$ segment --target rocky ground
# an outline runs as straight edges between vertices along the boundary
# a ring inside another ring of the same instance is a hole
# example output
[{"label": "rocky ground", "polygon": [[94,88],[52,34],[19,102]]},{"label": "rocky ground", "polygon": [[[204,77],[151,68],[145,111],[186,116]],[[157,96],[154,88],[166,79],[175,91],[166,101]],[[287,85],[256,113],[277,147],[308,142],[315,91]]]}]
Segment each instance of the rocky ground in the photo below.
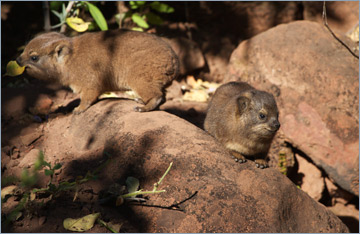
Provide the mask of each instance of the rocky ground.
[{"label": "rocky ground", "polygon": [[[79,104],[77,96],[64,87],[40,82],[24,75],[16,78],[2,77],[2,188],[20,183],[3,180],[12,176],[21,177],[23,170],[33,168],[40,151],[44,152],[45,160],[52,165],[59,163],[63,166],[55,171],[51,183],[64,189],[64,182],[77,184],[71,189],[50,193],[45,191],[30,196],[29,201],[13,223],[1,231],[15,232],[66,232],[62,223],[65,218],[79,218],[92,213],[100,213],[102,221],[118,223],[122,232],[358,232],[358,60],[330,35],[321,22],[322,3],[269,3],[234,3],[182,3],[178,2],[173,5],[177,11],[167,19],[165,25],[151,30],[170,40],[182,63],[181,77],[168,88],[167,100],[157,112],[137,113],[132,110],[136,103],[126,98],[100,100],[82,115],[74,116],[69,112]],[[278,103],[282,126],[273,143],[270,152],[270,169],[258,170],[251,161],[241,165],[234,163],[222,146],[201,129],[208,105],[197,98],[184,98],[194,86],[193,78],[221,83],[233,80],[246,81],[258,88],[273,93]],[[14,59],[18,54],[15,50],[26,41],[33,30],[41,30],[37,21],[18,23],[19,5],[2,3],[3,51],[1,61]],[[358,45],[345,34],[354,27],[358,19],[358,3],[336,3],[328,4],[328,22],[340,38],[356,53]],[[119,206],[114,199],[124,193],[127,177],[138,178],[142,190],[151,190],[172,161],[172,167],[159,188],[167,191],[159,194],[142,195],[143,202],[128,202]],[[21,200],[24,191],[16,187],[2,207],[2,222],[8,217]],[[47,188],[50,178],[41,170],[35,188]],[[29,4],[23,18],[32,11],[41,15],[41,5]],[[108,232],[102,225],[96,224],[89,232]]]}]

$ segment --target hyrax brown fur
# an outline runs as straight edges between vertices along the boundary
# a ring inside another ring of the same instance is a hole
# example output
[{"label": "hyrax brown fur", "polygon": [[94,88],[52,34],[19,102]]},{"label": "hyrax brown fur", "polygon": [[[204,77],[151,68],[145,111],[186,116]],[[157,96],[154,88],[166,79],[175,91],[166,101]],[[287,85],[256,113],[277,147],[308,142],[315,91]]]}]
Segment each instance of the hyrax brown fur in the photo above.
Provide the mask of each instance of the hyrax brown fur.
[{"label": "hyrax brown fur", "polygon": [[224,145],[231,153],[237,162],[241,163],[246,161],[246,157],[251,157],[255,158],[256,167],[264,168],[268,166],[266,159],[268,151],[270,147],[273,138],[280,126],[278,119],[278,109],[274,97],[270,94],[266,92],[257,90],[246,83],[242,82],[230,82],[219,87],[216,91],[209,104],[207,113],[204,124],[205,130],[212,135]]},{"label": "hyrax brown fur", "polygon": [[46,33],[36,37],[28,43],[23,52],[16,60],[21,66],[25,66],[28,74],[38,79],[58,82],[63,85],[69,87],[76,93],[80,94],[80,104],[73,113],[80,113],[86,110],[90,105],[96,101],[98,96],[107,91],[121,91],[132,90],[140,96],[145,106],[134,108],[140,112],[150,111],[158,107],[164,98],[164,88],[168,85],[177,77],[179,70],[179,63],[176,55],[169,45],[157,36],[146,33],[124,30],[114,30],[101,32],[87,33],[71,38],[55,32]]}]

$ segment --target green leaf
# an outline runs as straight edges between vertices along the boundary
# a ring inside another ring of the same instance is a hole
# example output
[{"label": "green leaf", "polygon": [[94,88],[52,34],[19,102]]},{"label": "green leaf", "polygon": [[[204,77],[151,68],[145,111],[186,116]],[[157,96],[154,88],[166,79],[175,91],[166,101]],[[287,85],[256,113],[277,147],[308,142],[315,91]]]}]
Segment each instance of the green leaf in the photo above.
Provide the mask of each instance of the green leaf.
[{"label": "green leaf", "polygon": [[174,12],[174,8],[164,3],[161,3],[157,1],[150,3],[150,6],[152,9],[157,11],[161,13],[170,13]]},{"label": "green leaf", "polygon": [[45,169],[44,173],[45,173],[46,176],[49,176],[54,174],[54,171],[52,170]]},{"label": "green leaf", "polygon": [[146,1],[130,1],[129,4],[130,4],[130,8],[133,9],[138,9],[140,7],[145,5]]},{"label": "green leaf", "polygon": [[143,28],[149,28],[149,25],[147,23],[138,13],[134,13],[132,16],[132,20],[139,26]]},{"label": "green leaf", "polygon": [[54,10],[51,10],[52,13],[61,20],[62,16],[63,15],[58,12]]},{"label": "green leaf", "polygon": [[37,180],[37,174],[30,175],[28,171],[29,170],[23,170],[21,174],[21,183],[22,181],[21,185],[25,187],[30,187],[36,184]]},{"label": "green leaf", "polygon": [[61,168],[63,166],[59,163],[54,166],[53,170],[57,170]]},{"label": "green leaf", "polygon": [[63,221],[63,225],[66,230],[74,231],[79,232],[83,232],[89,230],[93,227],[96,220],[100,215],[100,213],[94,213],[96,214],[91,214],[78,219],[74,219],[68,218]]},{"label": "green leaf", "polygon": [[44,162],[43,164],[48,167],[51,168],[51,164],[45,161]]},{"label": "green leaf", "polygon": [[136,178],[132,177],[128,177],[126,180],[126,184],[128,192],[128,193],[132,193],[137,191],[139,187],[139,180]]},{"label": "green leaf", "polygon": [[45,161],[44,160],[44,155],[42,151],[40,151],[37,159],[35,163],[34,164],[34,170],[36,170],[36,171],[41,169],[43,166]]},{"label": "green leaf", "polygon": [[156,25],[161,25],[163,22],[162,18],[159,16],[151,12],[150,12],[146,14],[145,13],[146,19],[147,19],[149,23]]},{"label": "green leaf", "polygon": [[90,3],[85,1],[89,9],[91,15],[94,19],[97,24],[102,31],[104,31],[108,30],[108,26],[106,21],[103,15],[99,9],[94,5]]}]

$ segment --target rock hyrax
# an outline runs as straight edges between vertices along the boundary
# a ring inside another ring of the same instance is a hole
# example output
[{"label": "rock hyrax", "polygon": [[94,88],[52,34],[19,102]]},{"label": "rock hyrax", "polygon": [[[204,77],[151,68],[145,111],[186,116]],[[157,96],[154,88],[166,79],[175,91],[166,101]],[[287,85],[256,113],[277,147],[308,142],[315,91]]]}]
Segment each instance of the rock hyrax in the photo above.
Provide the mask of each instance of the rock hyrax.
[{"label": "rock hyrax", "polygon": [[204,124],[205,130],[212,135],[224,145],[232,154],[236,161],[241,163],[246,161],[245,157],[250,157],[255,158],[255,162],[257,167],[263,168],[267,167],[266,157],[273,138],[280,126],[278,119],[278,109],[274,97],[270,94],[266,92],[257,90],[246,83],[240,82],[230,82],[219,87],[216,91],[209,104],[207,113]]},{"label": "rock hyrax", "polygon": [[164,98],[164,88],[168,85],[177,77],[179,70],[179,63],[176,55],[169,45],[157,36],[146,33],[124,30],[115,30],[83,34],[71,38],[55,32],[46,33],[36,37],[28,43],[23,52],[16,60],[21,66],[25,66],[28,74],[41,80],[54,81],[69,87],[76,93],[80,94],[81,103],[73,112],[80,113],[86,110],[103,92],[132,90],[140,96],[144,106],[134,108],[140,112],[150,111],[158,107]]}]

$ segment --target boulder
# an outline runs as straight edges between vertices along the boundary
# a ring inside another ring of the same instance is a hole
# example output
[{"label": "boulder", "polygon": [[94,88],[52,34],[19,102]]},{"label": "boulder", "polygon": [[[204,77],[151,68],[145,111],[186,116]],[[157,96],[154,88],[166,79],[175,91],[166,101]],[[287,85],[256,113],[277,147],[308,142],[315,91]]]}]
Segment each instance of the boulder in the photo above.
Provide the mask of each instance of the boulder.
[{"label": "boulder", "polygon": [[[359,1],[327,1],[325,7],[326,5],[326,10],[328,23],[331,29],[337,32],[346,33],[359,23]],[[306,1],[302,2],[303,6],[303,19],[317,22],[321,24],[323,23],[323,2],[315,2]]]},{"label": "boulder", "polygon": [[[39,147],[45,151],[45,160],[51,163],[62,162],[63,170],[56,181],[84,174],[88,171],[92,171],[102,163],[106,155],[111,157],[111,162],[102,169],[98,180],[92,182],[92,188],[83,190],[93,192],[94,198],[89,209],[93,212],[101,212],[102,219],[124,224],[121,231],[130,232],[348,232],[347,228],[336,216],[295,186],[288,178],[272,168],[262,170],[255,167],[253,161],[242,164],[235,163],[222,146],[215,139],[199,128],[180,118],[162,111],[139,113],[132,110],[137,103],[127,100],[102,100],[80,115],[70,115],[50,119],[44,130],[44,140]],[[173,166],[159,187],[167,192],[145,196],[149,199],[142,205],[129,205],[106,207],[100,206],[95,199],[100,192],[115,183],[122,183],[129,176],[139,178],[141,189],[150,191],[169,166],[172,161]],[[43,226],[44,230],[53,230],[49,223],[53,223],[50,212],[58,212],[59,219],[80,213],[72,208],[72,214],[59,212],[60,206],[55,206],[47,212],[48,220]],[[57,231],[64,232],[61,226]]]},{"label": "boulder", "polygon": [[[359,85],[358,80],[359,74],[358,59],[351,55],[347,49],[337,41],[323,25],[314,22],[304,21],[296,21],[291,23],[277,26],[248,40],[242,42],[232,54],[228,68],[228,73],[225,81],[238,80],[247,82],[261,90],[272,92],[276,98],[280,111],[281,131],[285,134],[287,141],[310,157],[317,166],[325,170],[328,175],[340,186],[351,193],[358,195],[359,187],[358,161],[359,157],[359,121],[358,93]],[[355,47],[353,42],[345,37],[340,37],[351,48]]]},{"label": "boulder", "polygon": [[180,37],[168,38],[162,37],[162,39],[166,41],[172,48],[177,55],[179,59],[180,64],[179,73],[182,76],[189,74],[197,70],[204,68],[206,64],[204,56],[201,51],[197,44],[193,41],[184,37]]}]

